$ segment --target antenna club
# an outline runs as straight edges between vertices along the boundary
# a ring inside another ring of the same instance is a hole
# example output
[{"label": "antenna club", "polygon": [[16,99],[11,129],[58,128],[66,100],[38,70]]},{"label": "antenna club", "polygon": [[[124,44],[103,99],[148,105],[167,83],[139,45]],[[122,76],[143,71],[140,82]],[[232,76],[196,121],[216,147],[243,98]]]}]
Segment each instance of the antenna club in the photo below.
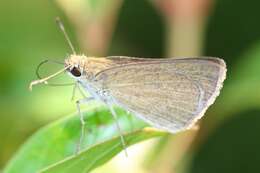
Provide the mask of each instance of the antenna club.
[{"label": "antenna club", "polygon": [[59,26],[61,30],[65,30],[64,26],[59,17],[58,18],[57,16],[55,20],[58,25]]},{"label": "antenna club", "polygon": [[71,49],[73,54],[76,54],[74,47],[68,35],[62,22],[59,17],[55,17],[57,18],[55,19],[57,24],[64,35],[66,40],[68,43]]}]

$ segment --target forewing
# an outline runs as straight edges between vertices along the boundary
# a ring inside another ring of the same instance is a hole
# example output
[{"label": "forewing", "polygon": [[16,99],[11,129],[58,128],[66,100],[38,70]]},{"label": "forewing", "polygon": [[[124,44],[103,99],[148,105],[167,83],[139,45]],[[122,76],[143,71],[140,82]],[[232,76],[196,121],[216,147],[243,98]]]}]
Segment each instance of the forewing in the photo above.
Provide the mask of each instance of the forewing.
[{"label": "forewing", "polygon": [[96,80],[101,84],[104,90],[108,92],[111,97],[113,102],[134,113],[141,118],[155,127],[169,131],[173,133],[190,127],[197,119],[201,117],[209,106],[213,103],[221,88],[223,81],[225,78],[226,68],[223,60],[216,58],[185,58],[185,59],[149,60],[144,60],[137,63],[132,63],[115,67],[102,71],[96,76]]}]

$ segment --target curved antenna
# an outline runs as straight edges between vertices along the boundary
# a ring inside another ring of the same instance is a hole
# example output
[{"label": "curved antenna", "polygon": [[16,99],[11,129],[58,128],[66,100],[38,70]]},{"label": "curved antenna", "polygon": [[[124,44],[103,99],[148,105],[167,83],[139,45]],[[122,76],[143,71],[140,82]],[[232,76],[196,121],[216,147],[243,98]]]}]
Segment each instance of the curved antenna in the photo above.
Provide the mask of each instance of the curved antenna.
[{"label": "curved antenna", "polygon": [[32,87],[35,85],[43,83],[44,84],[48,84],[48,82],[47,81],[52,78],[62,73],[71,67],[72,66],[68,66],[66,67],[65,67],[62,69],[51,75],[41,79],[36,80],[31,82],[29,86],[29,89],[32,90]]},{"label": "curved antenna", "polygon": [[[45,60],[41,62],[40,62],[38,66],[37,67],[36,71],[36,75],[39,80],[43,79],[40,74],[39,71],[42,65],[46,64],[46,63],[50,62],[58,64],[64,65],[64,63],[58,61],[52,60]],[[65,83],[61,84],[51,83],[46,83],[47,85],[52,86],[70,86],[75,84],[73,83]]]},{"label": "curved antenna", "polygon": [[75,50],[71,41],[68,35],[62,22],[59,17],[56,17],[56,21],[60,29],[64,35],[66,40],[68,43],[74,55],[75,54],[76,54]]},{"label": "curved antenna", "polygon": [[51,62],[59,64],[64,65],[64,63],[58,61],[52,60],[47,60],[49,59],[45,60],[39,63],[36,69],[36,77],[37,75],[38,79],[42,79],[42,78],[39,73],[40,67],[45,64],[49,62]]}]

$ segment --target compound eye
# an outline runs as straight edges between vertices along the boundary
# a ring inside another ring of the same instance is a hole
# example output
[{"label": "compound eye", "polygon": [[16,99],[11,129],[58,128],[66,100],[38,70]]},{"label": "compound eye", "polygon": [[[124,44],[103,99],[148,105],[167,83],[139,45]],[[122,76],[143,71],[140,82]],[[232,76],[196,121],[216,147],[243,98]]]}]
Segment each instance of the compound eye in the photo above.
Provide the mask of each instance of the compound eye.
[{"label": "compound eye", "polygon": [[81,76],[81,72],[80,71],[77,67],[73,67],[70,71],[72,75],[74,75],[76,77],[80,77]]}]

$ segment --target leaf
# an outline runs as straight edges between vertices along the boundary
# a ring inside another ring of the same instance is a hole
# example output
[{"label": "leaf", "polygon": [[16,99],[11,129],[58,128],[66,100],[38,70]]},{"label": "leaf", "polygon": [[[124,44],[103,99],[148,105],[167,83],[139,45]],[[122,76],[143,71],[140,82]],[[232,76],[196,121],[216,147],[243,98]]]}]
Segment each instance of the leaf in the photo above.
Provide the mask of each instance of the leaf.
[{"label": "leaf", "polygon": [[[88,172],[101,165],[108,161],[110,159],[122,150],[121,142],[119,137],[112,139],[105,142],[92,147],[89,149],[87,149],[78,155],[67,159],[60,162],[60,163],[53,165],[46,169],[41,172],[45,173],[57,173],[62,172],[60,173],[81,172]],[[150,128],[143,128],[145,129],[141,130],[131,133],[125,136],[125,139],[129,146],[140,141],[154,137],[163,135],[165,133],[158,131],[154,130]]]},{"label": "leaf", "polygon": [[[99,165],[104,163],[117,153],[121,151],[122,148],[118,141],[118,138],[113,138],[119,134],[112,116],[107,108],[101,108],[94,111],[87,111],[84,116],[87,130],[81,148],[83,152],[75,157],[75,151],[80,134],[81,124],[78,115],[69,116],[65,118],[52,123],[39,130],[23,145],[21,147],[12,159],[10,160],[5,169],[6,173],[38,172],[40,170],[45,169],[51,165],[55,164],[57,165],[51,169],[66,169],[62,166],[65,161],[65,166],[81,158],[85,158],[91,156],[93,160],[93,154],[101,159],[96,162],[80,162],[85,169],[90,168],[92,169]],[[157,132],[155,131],[139,130],[147,125],[131,116],[127,116],[125,111],[120,109],[116,109],[118,116],[118,121],[123,132],[128,134],[126,135],[127,141],[130,145],[143,140],[156,136]],[[108,155],[103,155],[103,151],[111,151]],[[115,147],[116,142],[118,145],[112,151],[111,146]]]},{"label": "leaf", "polygon": [[259,161],[260,163],[260,150],[258,149],[260,145],[260,134],[258,133],[260,130],[259,121],[260,123],[260,109],[258,108],[236,113],[232,118],[228,120],[223,123],[209,135],[207,139],[203,139],[203,141],[200,146],[197,146],[191,161],[188,168],[185,172],[194,173],[253,173],[259,172],[260,168]]},{"label": "leaf", "polygon": [[220,120],[225,119],[229,115],[235,115],[235,113],[251,108],[256,108],[260,106],[259,101],[260,97],[258,93],[260,90],[260,80],[259,76],[260,72],[260,58],[259,60],[260,52],[260,42],[259,42],[246,51],[239,60],[240,60],[234,68],[229,68],[228,65],[228,70],[227,81],[225,81],[223,89],[220,96],[221,96],[217,101],[216,107],[215,111],[219,111],[219,115]]}]

